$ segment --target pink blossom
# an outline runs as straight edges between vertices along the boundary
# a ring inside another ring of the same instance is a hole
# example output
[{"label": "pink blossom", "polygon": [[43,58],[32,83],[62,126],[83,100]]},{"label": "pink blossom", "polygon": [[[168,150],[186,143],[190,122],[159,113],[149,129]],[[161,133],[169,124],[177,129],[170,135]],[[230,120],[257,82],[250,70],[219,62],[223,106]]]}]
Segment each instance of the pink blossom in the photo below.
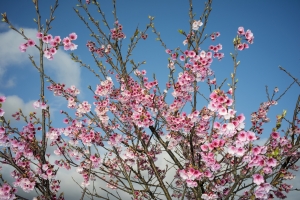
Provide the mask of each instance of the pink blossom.
[{"label": "pink blossom", "polygon": [[43,33],[39,32],[36,34],[36,36],[38,39],[42,39],[43,37]]},{"label": "pink blossom", "polygon": [[256,198],[263,199],[268,199],[268,194],[272,187],[269,183],[262,183],[261,185],[257,187],[254,193]]},{"label": "pink blossom", "polygon": [[277,139],[281,136],[280,135],[278,132],[272,132],[271,135],[272,138],[276,140]]},{"label": "pink blossom", "polygon": [[240,147],[236,149],[236,156],[239,157],[243,156],[246,150],[244,148]]},{"label": "pink blossom", "polygon": [[72,40],[76,40],[77,38],[77,34],[73,32],[74,33],[70,33],[69,36],[69,38]]},{"label": "pink blossom", "polygon": [[238,50],[242,51],[244,49],[244,45],[242,44],[238,44],[237,47]]},{"label": "pink blossom", "polygon": [[173,60],[176,60],[177,58],[177,53],[173,53],[171,56]]},{"label": "pink blossom", "polygon": [[214,124],[213,128],[218,129],[222,128],[221,127],[221,124],[218,122],[214,122]]},{"label": "pink blossom", "polygon": [[231,132],[232,131],[234,131],[235,127],[233,123],[228,123],[226,129],[227,127],[227,130]]},{"label": "pink blossom", "polygon": [[54,154],[57,155],[62,155],[62,153],[60,149],[59,148],[55,150],[54,149]]},{"label": "pink blossom", "polygon": [[52,39],[52,35],[50,34],[48,35],[44,35],[42,38],[43,42],[46,43],[50,43],[50,42]]},{"label": "pink blossom", "polygon": [[64,46],[70,45],[71,43],[71,39],[69,37],[65,37],[62,42],[63,42]]},{"label": "pink blossom", "polygon": [[170,55],[171,51],[170,49],[166,49],[165,51],[168,55],[169,53]]},{"label": "pink blossom", "polygon": [[240,35],[244,35],[245,33],[244,28],[243,27],[239,27],[237,33]]},{"label": "pink blossom", "polygon": [[60,36],[55,36],[52,41],[56,42],[58,45],[61,41],[61,40]]},{"label": "pink blossom", "polygon": [[233,155],[233,153],[234,155],[236,151],[236,147],[232,146],[231,146],[229,147],[228,148],[228,153]]},{"label": "pink blossom", "polygon": [[113,134],[114,135],[110,136],[108,143],[109,145],[114,146],[118,146],[121,142],[123,139],[121,135],[119,134],[115,134],[117,133]]},{"label": "pink blossom", "polygon": [[241,131],[238,135],[238,140],[244,142],[247,140],[247,133],[245,131]]},{"label": "pink blossom", "polygon": [[253,147],[252,150],[253,154],[256,155],[260,154],[261,152],[261,148],[257,146],[255,147]]},{"label": "pink blossom", "polygon": [[192,49],[191,51],[189,51],[188,55],[191,59],[192,58],[196,56],[196,54]]},{"label": "pink blossom", "polygon": [[185,182],[187,183],[187,187],[193,188],[198,186],[197,182],[196,181],[188,180]]},{"label": "pink blossom", "polygon": [[0,127],[0,136],[1,134],[0,138],[4,137],[3,136],[2,134],[6,133],[5,132],[5,128],[1,126]]},{"label": "pink blossom", "polygon": [[49,49],[49,53],[52,55],[55,55],[57,51],[55,47]]},{"label": "pink blossom", "polygon": [[72,42],[69,46],[69,49],[72,51],[77,49],[78,45],[77,45],[73,43]]},{"label": "pink blossom", "polygon": [[265,182],[265,181],[262,175],[260,174],[255,174],[251,177],[253,177],[253,182],[258,185],[260,185],[260,184]]},{"label": "pink blossom", "polygon": [[19,47],[19,50],[22,52],[26,52],[27,47],[28,47],[27,43],[23,43],[25,44],[21,44]]},{"label": "pink blossom", "polygon": [[36,101],[33,103],[33,107],[36,109],[40,107],[40,101]]},{"label": "pink blossom", "polygon": [[201,145],[202,152],[203,151],[208,151],[208,146],[205,144]]},{"label": "pink blossom", "polygon": [[200,26],[201,27],[203,24],[199,19],[198,21],[194,21],[192,25],[192,29],[194,30],[198,30]]},{"label": "pink blossom", "polygon": [[4,114],[5,112],[1,107],[0,109],[0,116],[1,118]]},{"label": "pink blossom", "polygon": [[267,161],[267,165],[270,167],[276,167],[277,164],[277,160],[273,158],[268,158]]},{"label": "pink blossom", "polygon": [[49,50],[45,50],[44,53],[44,57],[45,57],[50,60],[54,59],[53,58],[53,55],[52,54]]},{"label": "pink blossom", "polygon": [[0,96],[0,103],[4,103],[6,101],[6,97],[4,96]]},{"label": "pink blossom", "polygon": [[185,56],[183,55],[182,55],[179,57],[181,61],[184,61],[185,60]]},{"label": "pink blossom", "polygon": [[215,194],[211,193],[207,194],[208,193],[205,193],[201,195],[201,198],[205,200],[213,200],[218,199],[218,196]]},{"label": "pink blossom", "polygon": [[42,167],[43,171],[45,171],[49,168],[47,164],[43,164]]},{"label": "pink blossom", "polygon": [[208,170],[207,169],[204,173],[204,176],[209,178],[212,177],[212,173]]},{"label": "pink blossom", "polygon": [[216,163],[211,166],[210,167],[211,171],[216,172],[214,171],[218,171],[221,167],[222,166],[218,163]]},{"label": "pink blossom", "polygon": [[248,131],[247,134],[247,138],[250,142],[251,141],[257,140],[257,138],[254,132]]},{"label": "pink blossom", "polygon": [[35,42],[33,40],[29,39],[27,41],[28,46],[35,46]]},{"label": "pink blossom", "polygon": [[245,34],[245,37],[250,44],[254,43],[253,42],[254,36],[252,32],[250,32],[252,31],[248,29]]},{"label": "pink blossom", "polygon": [[185,180],[193,180],[198,179],[201,175],[201,173],[199,171],[192,168],[186,168],[188,169],[179,170],[179,174],[182,179]]},{"label": "pink blossom", "polygon": [[243,113],[242,113],[238,116],[237,117],[238,120],[241,124],[245,119],[245,117]]},{"label": "pink blossom", "polygon": [[47,109],[48,106],[47,105],[45,102],[41,102],[43,103],[40,103],[40,108],[43,110]]},{"label": "pink blossom", "polygon": [[273,170],[269,167],[264,167],[263,170],[264,173],[267,174],[271,174]]}]

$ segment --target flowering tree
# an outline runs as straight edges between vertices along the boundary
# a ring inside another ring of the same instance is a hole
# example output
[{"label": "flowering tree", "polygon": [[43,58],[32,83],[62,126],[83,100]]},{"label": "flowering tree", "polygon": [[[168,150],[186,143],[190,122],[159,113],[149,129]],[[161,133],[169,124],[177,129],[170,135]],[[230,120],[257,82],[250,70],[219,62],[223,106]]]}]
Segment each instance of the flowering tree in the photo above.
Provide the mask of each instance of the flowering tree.
[{"label": "flowering tree", "polygon": [[[212,1],[205,2],[203,15],[196,19],[193,13],[192,1],[189,2],[190,30],[179,30],[186,48],[170,50],[162,40],[153,23],[154,17],[149,16],[149,22],[143,30],[136,29],[132,36],[127,37],[116,15],[116,2],[113,0],[115,24],[109,24],[98,1],[79,1],[75,12],[90,31],[92,39],[85,44],[96,64],[95,69],[87,65],[73,53],[70,54],[72,59],[88,70],[99,79],[99,84],[93,87],[89,86],[93,97],[92,101],[82,100],[78,97],[80,90],[74,86],[66,87],[64,83],[58,83],[44,72],[44,59],[54,60],[57,51],[72,51],[77,49],[75,32],[65,37],[52,36],[50,31],[54,13],[58,6],[58,0],[51,9],[49,21],[42,25],[38,0],[33,0],[37,15],[37,35],[38,43],[26,36],[26,32],[16,29],[4,12],[1,19],[24,38],[25,42],[18,47],[22,53],[29,48],[35,48],[39,53],[39,58],[29,57],[33,66],[40,72],[40,98],[33,104],[34,108],[43,110],[40,118],[34,111],[26,117],[20,109],[12,116],[17,120],[23,120],[26,124],[20,129],[12,126],[4,116],[5,110],[0,107],[0,143],[3,148],[0,152],[1,164],[15,168],[11,174],[14,180],[11,184],[1,177],[0,199],[27,199],[18,194],[17,187],[26,192],[36,191],[36,199],[64,199],[64,194],[71,191],[60,191],[60,184],[64,177],[57,177],[58,169],[74,170],[82,176],[82,182],[77,186],[83,191],[80,198],[123,199],[122,194],[127,193],[134,199],[264,199],[285,198],[292,187],[287,180],[294,178],[292,171],[298,169],[300,134],[298,114],[300,95],[296,101],[293,118],[288,121],[285,111],[277,116],[277,122],[264,145],[257,143],[263,131],[262,125],[269,121],[267,114],[270,108],[276,104],[289,88],[276,98],[277,87],[271,96],[267,93],[268,100],[262,104],[251,116],[252,125],[248,131],[245,127],[245,116],[240,112],[235,110],[236,72],[240,63],[237,59],[238,52],[246,50],[254,42],[254,34],[240,26],[233,41],[234,53],[230,54],[233,60],[233,70],[229,87],[224,86],[224,81],[218,85],[211,68],[214,60],[223,58],[222,45],[210,45],[208,49],[201,47],[205,40],[215,40],[220,36],[219,32],[204,34],[211,8]],[[137,63],[130,58],[140,39],[146,40],[149,28],[153,31],[169,56],[168,66],[169,70],[168,79],[164,88],[159,87],[159,79],[147,77],[147,71],[140,68],[144,63]],[[45,88],[55,95],[65,98],[71,111],[60,111],[65,115],[64,126],[59,128],[52,125],[50,109],[45,94]],[[105,27],[90,14],[90,6],[97,7]],[[208,84],[209,96],[204,96],[198,86]],[[279,129],[284,121],[288,122],[284,134],[280,134]],[[280,68],[294,80],[293,84],[300,85],[297,79],[283,68]],[[157,165],[158,157],[164,157],[166,161],[164,166]],[[129,39],[129,46],[125,55],[122,44]],[[94,184],[100,181],[107,184],[97,189]],[[5,104],[6,96],[0,96],[0,105]],[[199,105],[199,98],[204,98],[208,104]],[[51,146],[56,148],[50,155],[46,152]],[[95,26],[96,33],[88,21]],[[45,79],[51,84],[45,86]],[[54,154],[60,158],[54,160]],[[88,20],[82,16],[88,15]],[[99,75],[96,69],[101,70]]]}]

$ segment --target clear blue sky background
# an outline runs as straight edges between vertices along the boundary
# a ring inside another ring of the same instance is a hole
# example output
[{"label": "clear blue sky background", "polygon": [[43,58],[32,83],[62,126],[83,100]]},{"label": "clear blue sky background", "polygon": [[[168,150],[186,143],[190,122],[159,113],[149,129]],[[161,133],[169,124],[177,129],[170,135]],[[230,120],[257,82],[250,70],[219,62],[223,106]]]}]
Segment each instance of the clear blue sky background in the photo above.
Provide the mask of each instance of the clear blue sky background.
[{"label": "clear blue sky background", "polygon": [[[294,0],[289,1],[277,0],[230,1],[214,0],[206,32],[208,34],[218,31],[222,34],[216,41],[207,40],[201,48],[206,50],[209,45],[221,43],[224,47],[221,52],[225,53],[225,58],[220,62],[215,59],[211,67],[215,71],[218,83],[222,82],[225,77],[229,78],[233,68],[232,60],[229,53],[233,51],[232,39],[236,36],[236,32],[239,25],[254,32],[254,44],[248,49],[239,53],[238,59],[241,63],[238,69],[237,78],[239,79],[237,93],[237,113],[244,113],[249,126],[250,114],[258,109],[260,103],[267,100],[265,90],[265,85],[269,85],[270,94],[276,85],[279,89],[280,95],[293,80],[284,73],[278,69],[279,64],[296,77],[300,77],[299,23],[300,19],[300,1]],[[154,0],[150,1],[142,0],[123,0],[117,2],[117,13],[119,20],[128,39],[132,36],[138,24],[142,31],[148,22],[148,15],[155,16],[155,25],[168,48],[173,49],[179,46],[183,49],[182,41],[186,38],[178,33],[178,29],[188,30],[189,25],[188,10],[188,1]],[[25,103],[38,99],[38,73],[31,65],[29,61],[15,62],[11,64],[3,63],[2,74],[0,78],[0,93],[7,96],[18,95]],[[53,23],[53,29],[49,32],[53,35],[58,35],[62,38],[75,31],[79,37],[75,43],[79,46],[75,52],[84,62],[93,66],[93,61],[85,45],[90,38],[89,33],[82,22],[78,18],[72,8],[78,3],[74,0],[61,1],[55,15],[56,19]],[[140,42],[132,57],[136,62],[146,60],[147,64],[141,68],[146,69],[151,81],[152,73],[156,73],[158,81],[165,80],[168,75],[167,62],[168,57],[160,43],[155,40],[156,36],[149,31],[147,40]],[[32,19],[36,17],[35,11],[31,1],[9,0],[11,1],[0,1],[0,13],[6,12],[10,21],[17,27],[28,28],[36,28],[35,24]],[[275,126],[275,115],[281,113],[284,108],[289,112],[287,116],[291,118],[295,103],[300,90],[295,84],[291,89],[270,112],[271,124],[266,127],[265,137],[270,133],[270,129]],[[78,69],[78,65],[74,64],[80,75],[77,86],[83,89],[82,100],[90,98],[91,94],[85,89],[89,85],[95,87],[98,82],[83,68]],[[111,25],[113,22],[111,1],[99,1]],[[40,8],[44,22],[49,15],[49,7],[55,1],[40,1]],[[194,1],[194,11],[198,19],[203,10],[204,1]],[[57,103],[51,103],[56,110],[66,109],[65,104]],[[0,39],[9,29],[2,23],[0,27]],[[12,46],[0,45],[1,52],[13,48],[18,49],[18,45]],[[61,117],[54,114],[55,124],[60,125]],[[54,79],[59,76],[52,69],[48,71]],[[58,102],[53,96],[48,95],[49,102]],[[207,91],[207,87],[204,82],[200,87],[202,91]],[[197,108],[201,108],[206,104],[204,100]],[[21,55],[17,52],[14,59]],[[159,83],[164,86],[165,81]],[[231,83],[230,79],[225,83]]]}]

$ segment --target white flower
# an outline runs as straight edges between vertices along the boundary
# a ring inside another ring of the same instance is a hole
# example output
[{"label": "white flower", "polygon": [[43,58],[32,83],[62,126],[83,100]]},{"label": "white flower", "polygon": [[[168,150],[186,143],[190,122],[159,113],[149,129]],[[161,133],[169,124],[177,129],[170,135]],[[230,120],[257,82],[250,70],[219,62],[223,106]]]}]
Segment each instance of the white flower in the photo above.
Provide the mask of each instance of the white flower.
[{"label": "white flower", "polygon": [[198,21],[194,21],[192,27],[193,25],[192,29],[194,30],[198,30],[200,26],[204,25],[203,24],[200,20]]}]

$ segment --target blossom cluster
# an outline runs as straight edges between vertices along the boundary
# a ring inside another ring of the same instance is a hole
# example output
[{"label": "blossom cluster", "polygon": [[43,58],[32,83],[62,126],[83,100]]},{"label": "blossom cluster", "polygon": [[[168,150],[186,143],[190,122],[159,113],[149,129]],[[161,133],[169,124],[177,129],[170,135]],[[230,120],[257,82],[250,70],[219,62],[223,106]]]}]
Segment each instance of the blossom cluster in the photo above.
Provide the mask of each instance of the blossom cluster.
[{"label": "blossom cluster", "polygon": [[197,185],[198,185],[196,181],[193,180],[199,180],[203,175],[203,174],[199,172],[201,171],[195,170],[196,169],[190,167],[190,168],[185,169],[181,170],[179,170],[179,174],[182,179],[187,181],[186,182],[188,187],[197,187]]},{"label": "blossom cluster", "polygon": [[36,183],[34,179],[34,177],[32,171],[30,174],[31,178],[23,178],[18,172],[14,171],[11,174],[11,176],[15,178],[17,180],[13,183],[14,187],[18,187],[18,186],[22,188],[24,192],[28,192],[27,193],[33,190],[34,190],[35,185]]},{"label": "blossom cluster", "polygon": [[117,21],[115,23],[116,28],[114,28],[110,30],[111,34],[111,38],[114,40],[118,40],[125,39],[126,37],[126,36],[122,30],[123,30],[123,26]]},{"label": "blossom cluster", "polygon": [[99,57],[103,57],[106,53],[107,56],[111,51],[111,45],[109,44],[105,46],[106,45],[101,45],[101,47],[99,48],[97,48],[95,43],[91,41],[88,41],[86,45],[90,52],[95,52]]},{"label": "blossom cluster", "polygon": [[[73,50],[77,49],[77,45],[72,42],[77,39],[77,34],[75,33],[70,33],[68,37],[65,37],[62,41],[60,37],[61,36],[54,36],[54,37],[50,34],[44,34],[40,32],[39,31],[36,35],[37,38],[41,40],[46,46],[44,50],[43,49],[44,57],[45,57],[49,60],[53,60],[53,56],[56,54],[59,47],[61,44],[64,48],[64,50]],[[27,48],[30,47],[34,46],[37,44],[31,39],[27,39],[27,42],[20,45],[19,48],[21,52],[26,52]]]},{"label": "blossom cluster", "polygon": [[238,50],[243,50],[249,48],[249,46],[246,42],[242,43],[241,40],[243,37],[249,44],[253,44],[254,37],[253,33],[248,29],[245,33],[244,27],[239,27],[237,32],[238,34],[238,36],[236,40],[234,40],[234,44],[235,44]]},{"label": "blossom cluster", "polygon": [[[245,116],[234,110],[231,88],[226,92],[220,89],[215,89],[209,96],[208,104],[201,109],[194,108],[190,111],[183,111],[187,103],[195,103],[192,98],[199,90],[198,82],[205,81],[211,85],[216,84],[216,79],[210,79],[214,73],[210,68],[214,58],[221,60],[225,55],[220,52],[223,44],[209,45],[208,50],[198,49],[193,49],[181,51],[181,55],[168,49],[165,51],[170,57],[168,65],[170,73],[174,73],[177,59],[185,63],[180,67],[184,70],[166,84],[168,90],[173,88],[171,103],[166,103],[167,89],[161,95],[157,80],[149,80],[146,76],[146,70],[134,70],[137,80],[128,75],[120,73],[113,78],[107,77],[97,85],[94,91],[94,102],[80,101],[77,96],[80,92],[74,85],[66,89],[64,84],[51,84],[48,88],[56,96],[63,96],[68,102],[67,108],[75,109],[75,119],[67,115],[64,121],[67,127],[63,128],[50,127],[46,133],[46,137],[51,146],[57,146],[53,153],[63,159],[55,160],[54,165],[47,161],[42,162],[37,150],[42,141],[38,141],[36,134],[42,127],[35,127],[40,121],[33,121],[32,113],[29,121],[18,134],[19,138],[10,138],[5,126],[0,126],[0,145],[9,147],[14,155],[14,163],[24,171],[23,175],[16,170],[11,174],[16,180],[13,186],[20,187],[26,192],[32,191],[36,185],[43,181],[49,181],[51,191],[56,194],[60,188],[60,181],[56,180],[56,172],[55,165],[69,170],[74,166],[83,179],[81,187],[86,187],[97,178],[91,174],[92,170],[103,169],[108,176],[101,177],[107,184],[107,188],[116,189],[120,187],[116,179],[128,172],[138,181],[143,178],[132,168],[137,167],[138,171],[147,171],[150,176],[163,180],[168,170],[154,164],[162,152],[177,152],[184,161],[178,164],[175,179],[176,188],[187,186],[185,189],[201,187],[205,188],[201,196],[202,199],[218,199],[229,194],[230,188],[236,177],[241,177],[245,175],[252,180],[254,186],[251,191],[246,190],[240,199],[254,198],[265,199],[272,197],[271,191],[278,197],[284,197],[283,191],[289,192],[292,186],[282,182],[273,188],[267,178],[277,169],[280,164],[281,155],[288,155],[294,161],[300,156],[292,148],[292,143],[287,136],[281,137],[279,133],[275,130],[271,133],[269,141],[264,145],[253,144],[262,132],[262,124],[268,121],[267,114],[269,107],[276,104],[275,100],[261,105],[258,111],[252,114],[252,130],[245,131]],[[77,35],[72,33],[61,41],[60,36],[45,35],[38,32],[37,37],[46,45],[44,56],[51,60],[61,44],[65,50],[73,50],[78,47],[72,42],[77,39]],[[238,50],[249,48],[249,44],[253,44],[254,35],[249,29],[245,32],[243,27],[239,27],[234,43]],[[90,51],[97,54],[101,57],[107,57],[113,47],[109,44],[97,48],[94,42],[88,41],[86,45]],[[111,29],[111,39],[118,41],[126,37],[123,31],[123,26],[116,20],[115,28]],[[8,199],[14,198],[15,189],[5,183],[0,189],[0,197]],[[192,40],[203,23],[199,20],[192,23],[192,31],[186,37],[185,44]],[[102,146],[109,144],[105,148],[109,152],[103,157],[89,149],[93,146]],[[283,180],[295,178],[293,174],[283,168],[279,173]],[[22,52],[26,51],[27,47],[36,45],[33,40],[29,39],[19,47]],[[47,109],[47,104],[39,100],[33,103],[35,108]],[[29,159],[38,160],[37,168],[32,170]],[[136,197],[147,197],[143,191],[133,191]],[[0,97],[0,118],[4,113],[1,106],[6,97]],[[221,34],[217,32],[210,35],[211,40],[215,40]],[[176,190],[172,196],[182,198],[182,192]],[[195,199],[190,191],[185,194],[189,199]],[[20,117],[21,111],[14,114],[15,119]],[[240,169],[232,173],[226,169]],[[141,38],[146,39],[148,35],[142,34]],[[247,43],[242,43],[241,39],[245,39]],[[119,83],[114,85],[113,79]],[[297,169],[297,165],[290,168]]]},{"label": "blossom cluster", "polygon": [[16,198],[15,194],[16,194],[17,191],[16,188],[10,186],[10,185],[6,183],[4,184],[0,187],[0,199],[7,200],[12,200]]},{"label": "blossom cluster", "polygon": [[192,25],[192,29],[194,30],[198,30],[199,28],[200,27],[204,24],[199,20],[197,21],[195,20]]},{"label": "blossom cluster", "polygon": [[33,104],[33,106],[35,109],[39,108],[43,109],[47,109],[47,104],[45,102],[41,102],[39,99],[37,102],[36,100]]}]

